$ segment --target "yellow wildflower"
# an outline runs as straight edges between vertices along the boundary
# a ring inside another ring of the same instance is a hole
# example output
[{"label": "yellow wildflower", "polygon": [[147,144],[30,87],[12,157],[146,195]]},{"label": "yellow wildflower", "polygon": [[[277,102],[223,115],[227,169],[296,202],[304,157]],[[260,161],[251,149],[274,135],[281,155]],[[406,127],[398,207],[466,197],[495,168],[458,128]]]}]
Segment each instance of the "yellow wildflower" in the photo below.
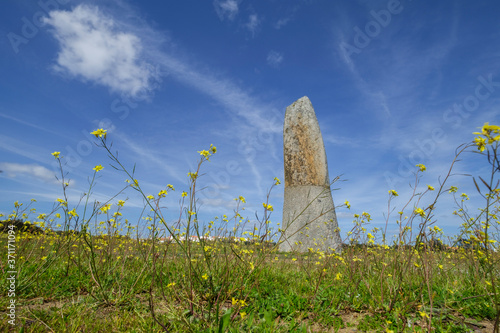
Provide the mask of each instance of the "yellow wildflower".
[{"label": "yellow wildflower", "polygon": [[487,121],[483,126],[481,132],[475,132],[472,134],[476,134],[485,136],[488,140],[488,144],[492,144],[493,142],[498,141],[500,140],[500,135],[493,137],[492,134],[500,134],[500,126],[493,125],[489,125]]},{"label": "yellow wildflower", "polygon": [[53,155],[56,159],[59,158],[60,154],[61,153],[56,151],[50,154]]},{"label": "yellow wildflower", "polygon": [[67,202],[65,200],[59,198],[55,201],[59,202],[62,206],[67,206]]},{"label": "yellow wildflower", "polygon": [[209,151],[205,150],[201,150],[203,151],[198,151],[199,154],[208,160],[209,160],[209,156],[211,155]]},{"label": "yellow wildflower", "polygon": [[98,165],[96,166],[92,169],[96,172],[98,172],[103,169],[102,165]]},{"label": "yellow wildflower", "polygon": [[105,213],[110,209],[111,205],[112,204],[107,204],[105,205],[100,208],[101,212]]},{"label": "yellow wildflower", "polygon": [[420,171],[422,172],[426,170],[426,166],[422,164],[418,164],[415,166],[419,167]]},{"label": "yellow wildflower", "polygon": [[486,146],[486,140],[484,138],[480,137],[475,137],[477,138],[474,138],[473,142],[478,146],[478,150],[482,152],[485,150]]},{"label": "yellow wildflower", "polygon": [[414,212],[416,215],[420,215],[421,217],[425,217],[426,215],[424,210],[420,208],[416,208],[414,211]]},{"label": "yellow wildflower", "polygon": [[67,213],[69,214],[69,215],[73,217],[77,217],[78,215],[75,210],[75,208]]},{"label": "yellow wildflower", "polygon": [[273,206],[269,204],[263,203],[263,207],[267,210],[269,211],[273,211]]},{"label": "yellow wildflower", "polygon": [[91,134],[96,136],[97,137],[102,137],[106,138],[107,132],[107,130],[102,129],[98,129],[90,133]]}]

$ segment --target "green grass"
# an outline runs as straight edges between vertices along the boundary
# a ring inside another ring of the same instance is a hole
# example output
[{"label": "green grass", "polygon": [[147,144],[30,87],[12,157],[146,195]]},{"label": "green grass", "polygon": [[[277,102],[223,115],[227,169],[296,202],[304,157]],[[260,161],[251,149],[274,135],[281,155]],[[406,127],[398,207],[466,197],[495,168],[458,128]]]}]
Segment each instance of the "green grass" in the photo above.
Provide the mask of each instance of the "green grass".
[{"label": "green grass", "polygon": [[[399,193],[390,189],[388,212],[397,211],[396,217],[387,214],[386,225],[397,226],[400,232],[391,244],[387,243],[385,231],[378,228],[367,230],[371,220],[370,213],[354,214],[353,228],[341,253],[326,253],[312,247],[308,253],[279,253],[276,242],[284,230],[273,230],[269,222],[272,206],[267,195],[261,220],[250,228],[239,212],[246,199],[238,196],[233,216],[223,216],[203,225],[197,219],[197,184],[201,167],[216,151],[215,146],[202,151],[197,170],[188,174],[189,189],[180,195],[181,211],[177,223],[167,224],[163,217],[161,199],[175,188],[169,184],[154,197],[145,195],[133,172],[129,172],[111,152],[103,129],[91,133],[100,138],[100,144],[108,153],[116,169],[124,173],[129,184],[118,193],[134,189],[145,199],[144,218],[149,233],[146,239],[139,239],[138,226],[131,225],[120,212],[125,202],[115,200],[116,196],[102,204],[90,198],[100,166],[96,166],[87,192],[75,207],[68,207],[66,178],[58,152],[53,153],[61,168],[62,199],[57,199],[52,212],[36,215],[32,204],[15,203],[13,213],[0,223],[0,248],[4,250],[0,264],[0,279],[7,285],[12,270],[17,271],[15,295],[7,288],[0,288],[0,331],[27,332],[346,332],[354,330],[366,332],[445,332],[498,331],[500,316],[500,255],[498,251],[500,203],[498,140],[478,141],[462,147],[439,187],[414,192],[402,207],[391,209],[391,200]],[[476,216],[468,215],[467,195],[455,196],[456,187],[444,187],[461,152],[477,147],[488,150],[487,158],[492,167],[492,178],[488,181],[479,178],[476,186],[485,204]],[[453,195],[456,205],[454,214],[463,220],[461,234],[456,236],[454,246],[445,246],[438,240],[446,236],[435,224],[434,209],[441,195]],[[190,235],[223,236],[214,241],[201,238],[200,242],[182,241]],[[15,326],[9,323],[7,315],[12,301],[16,304]],[[413,188],[417,189],[425,166],[418,164]],[[483,134],[488,139],[493,132],[500,134],[500,128],[484,125]],[[431,205],[422,208],[423,197],[432,195]],[[174,237],[172,242],[160,243],[160,237],[170,235]],[[15,239],[15,256],[8,257]],[[270,191],[281,183],[275,178]]]},{"label": "green grass", "polygon": [[[238,266],[230,272],[235,281],[226,281],[226,287],[211,277],[199,280],[194,276],[187,276],[185,257],[169,255],[180,251],[177,244],[156,244],[158,255],[156,267],[140,258],[152,248],[152,242],[144,244],[131,239],[99,240],[101,245],[113,244],[111,257],[104,251],[95,253],[101,265],[100,291],[90,267],[90,250],[81,250],[79,264],[75,259],[69,266],[65,252],[44,260],[53,260],[44,272],[37,275],[36,270],[47,263],[23,260],[33,250],[37,258],[45,257],[62,236],[19,234],[19,245],[17,300],[18,331],[34,332],[89,331],[143,332],[164,330],[152,319],[150,301],[154,304],[155,317],[171,331],[214,332],[219,330],[239,332],[268,332],[337,331],[355,326],[359,331],[409,330],[425,330],[429,316],[436,331],[449,332],[467,332],[472,326],[493,325],[496,314],[485,271],[473,261],[477,254],[473,250],[445,251],[422,251],[377,247],[347,247],[341,255],[310,254],[293,261],[290,254],[269,252],[261,264],[252,270],[245,266]],[[212,257],[213,262],[222,265],[243,250],[258,252],[263,248],[255,245],[242,246],[234,243],[209,243],[221,251]],[[430,296],[427,291],[424,268],[413,265],[404,277],[397,277],[402,258],[425,256],[432,256],[427,262],[433,277]],[[85,242],[73,235],[71,249],[85,248]],[[213,298],[225,296],[220,302],[219,317],[217,317]],[[2,291],[1,308],[6,309],[8,299],[6,292]],[[200,258],[202,254],[198,249],[192,252],[192,258]],[[0,329],[5,332],[10,326],[3,320]],[[6,236],[0,239],[1,248],[6,245]],[[154,270],[158,278],[153,283],[151,274]],[[201,260],[200,264],[193,269],[206,268]],[[496,253],[491,258],[496,261],[500,259]],[[23,241],[31,245],[23,247]],[[354,256],[360,260],[350,261]],[[349,322],[353,316],[358,319]]]}]

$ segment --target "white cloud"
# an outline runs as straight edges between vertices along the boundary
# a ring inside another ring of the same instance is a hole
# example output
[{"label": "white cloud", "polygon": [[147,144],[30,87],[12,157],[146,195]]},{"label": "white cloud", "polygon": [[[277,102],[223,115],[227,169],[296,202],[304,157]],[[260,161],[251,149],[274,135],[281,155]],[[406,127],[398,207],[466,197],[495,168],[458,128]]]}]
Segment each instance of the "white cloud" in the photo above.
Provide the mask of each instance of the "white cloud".
[{"label": "white cloud", "polygon": [[214,3],[213,3],[217,14],[221,20],[227,19],[231,21],[235,18],[239,10],[238,5],[238,1],[236,0],[215,0]]},{"label": "white cloud", "polygon": [[201,205],[200,209],[201,208],[205,212],[215,212],[220,213],[222,209],[226,210],[231,211],[235,209],[237,205],[235,201],[233,200],[228,200],[220,198],[212,199],[206,198],[200,199]]},{"label": "white cloud", "polygon": [[280,19],[274,24],[274,28],[278,30],[287,25],[289,21],[290,22],[292,18],[290,17],[287,17]]},{"label": "white cloud", "polygon": [[8,176],[6,177],[14,178],[18,176],[31,176],[37,178],[42,181],[48,183],[58,183],[56,178],[54,172],[42,166],[35,164],[27,164],[9,163],[5,162],[0,164],[0,170]]},{"label": "white cloud", "polygon": [[[107,20],[127,31],[131,31],[143,41],[148,47],[143,50],[144,56],[153,63],[158,65],[162,72],[171,79],[194,89],[208,96],[221,105],[233,121],[237,129],[235,144],[242,157],[251,156],[246,165],[251,173],[264,156],[261,152],[273,152],[273,145],[260,149],[254,142],[256,137],[269,138],[273,143],[275,138],[282,130],[282,114],[270,103],[263,102],[257,97],[252,95],[229,78],[225,78],[222,74],[212,70],[201,70],[180,51],[170,48],[163,33],[153,28],[146,22],[139,20],[131,24],[124,21],[120,17],[136,17],[137,13],[132,8],[124,6],[119,17],[115,16]],[[159,166],[163,165],[163,169],[172,176],[178,176],[177,170],[165,167],[165,161],[159,157],[155,159],[153,151],[143,151],[141,156]],[[140,153],[141,147],[136,144],[129,147],[136,153]],[[132,140],[127,140],[126,136],[119,137],[129,143],[136,143]],[[255,174],[256,179],[260,179],[258,174]],[[0,139],[0,149],[3,143]]]},{"label": "white cloud", "polygon": [[251,14],[249,17],[249,19],[245,26],[252,34],[253,36],[256,33],[261,22],[257,14]]},{"label": "white cloud", "polygon": [[52,27],[51,32],[58,41],[61,49],[57,57],[57,64],[53,67],[58,71],[87,81],[91,81],[110,88],[114,91],[126,94],[135,95],[150,89],[150,81],[153,76],[151,66],[140,59],[142,47],[141,41],[136,35],[119,30],[117,25],[113,19],[104,15],[98,8],[85,5],[79,5],[71,11],[52,11],[43,21]]},{"label": "white cloud", "polygon": [[267,63],[272,67],[277,67],[282,63],[283,59],[283,54],[276,51],[270,51],[267,57]]}]

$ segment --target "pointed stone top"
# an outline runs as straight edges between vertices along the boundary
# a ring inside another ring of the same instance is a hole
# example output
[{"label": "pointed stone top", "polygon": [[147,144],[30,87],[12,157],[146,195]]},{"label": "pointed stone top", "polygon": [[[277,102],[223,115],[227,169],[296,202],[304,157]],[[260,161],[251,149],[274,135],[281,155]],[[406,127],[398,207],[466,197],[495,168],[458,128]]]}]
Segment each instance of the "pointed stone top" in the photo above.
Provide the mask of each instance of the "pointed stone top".
[{"label": "pointed stone top", "polygon": [[310,100],[307,96],[304,96],[296,101],[290,106],[293,107],[299,107],[299,109],[302,105],[302,107],[307,106],[305,107],[310,106],[312,109],[312,104]]},{"label": "pointed stone top", "polygon": [[285,186],[306,185],[312,185],[329,186],[329,180],[325,149],[319,126],[312,103],[306,95],[287,107],[285,115],[284,128],[284,153],[285,175]]}]

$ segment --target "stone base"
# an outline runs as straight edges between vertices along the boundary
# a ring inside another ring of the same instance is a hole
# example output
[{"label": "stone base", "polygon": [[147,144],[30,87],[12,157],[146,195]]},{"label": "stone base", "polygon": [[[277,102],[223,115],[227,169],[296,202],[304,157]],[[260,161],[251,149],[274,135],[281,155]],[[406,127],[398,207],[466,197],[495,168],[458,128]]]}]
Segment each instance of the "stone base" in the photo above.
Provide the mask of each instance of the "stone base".
[{"label": "stone base", "polygon": [[340,253],[341,249],[341,240],[333,201],[329,187],[313,185],[298,185],[285,187],[282,228],[284,231],[280,239],[279,251],[290,251],[307,252],[311,249],[330,253],[335,251]]}]

